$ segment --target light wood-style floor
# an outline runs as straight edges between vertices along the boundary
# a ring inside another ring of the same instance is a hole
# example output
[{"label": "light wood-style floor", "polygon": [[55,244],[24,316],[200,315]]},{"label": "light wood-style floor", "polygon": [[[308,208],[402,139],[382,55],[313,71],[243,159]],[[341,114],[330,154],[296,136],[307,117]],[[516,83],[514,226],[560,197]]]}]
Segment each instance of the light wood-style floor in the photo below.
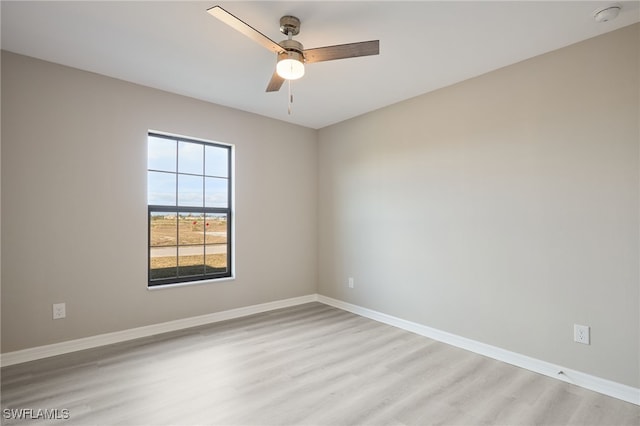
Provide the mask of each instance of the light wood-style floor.
[{"label": "light wood-style floor", "polygon": [[[99,425],[188,425],[543,425],[640,425],[640,407],[453,347],[318,303],[312,303],[220,323],[3,368],[2,373],[2,408],[68,409],[70,418],[54,424]],[[31,422],[3,419],[4,424],[27,424]]]}]

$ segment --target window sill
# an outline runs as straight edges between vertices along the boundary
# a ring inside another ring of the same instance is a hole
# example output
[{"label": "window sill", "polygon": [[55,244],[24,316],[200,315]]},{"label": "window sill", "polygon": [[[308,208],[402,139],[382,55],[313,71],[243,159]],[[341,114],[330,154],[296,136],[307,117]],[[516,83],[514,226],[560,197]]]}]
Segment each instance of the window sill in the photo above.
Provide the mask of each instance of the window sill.
[{"label": "window sill", "polygon": [[179,287],[194,286],[207,284],[216,283],[235,280],[235,275],[230,277],[218,278],[206,280],[191,281],[172,284],[168,284],[151,286],[147,286],[147,290],[153,291],[157,290],[161,290]]}]

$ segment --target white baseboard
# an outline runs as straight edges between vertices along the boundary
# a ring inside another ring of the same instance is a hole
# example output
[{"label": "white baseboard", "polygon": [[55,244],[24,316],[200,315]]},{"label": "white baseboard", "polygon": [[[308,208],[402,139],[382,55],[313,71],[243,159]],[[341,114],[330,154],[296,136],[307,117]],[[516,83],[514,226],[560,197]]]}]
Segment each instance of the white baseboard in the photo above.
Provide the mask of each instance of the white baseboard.
[{"label": "white baseboard", "polygon": [[321,295],[317,295],[317,301],[371,319],[409,331],[432,339],[479,354],[569,383],[609,396],[638,405],[640,405],[640,389],[570,369],[470,339],[436,329],[342,301]]},{"label": "white baseboard", "polygon": [[276,301],[213,313],[130,329],[83,338],[1,354],[0,363],[2,367],[78,351],[155,335],[188,328],[227,320],[311,302],[317,301],[317,294],[312,294],[304,296]]}]

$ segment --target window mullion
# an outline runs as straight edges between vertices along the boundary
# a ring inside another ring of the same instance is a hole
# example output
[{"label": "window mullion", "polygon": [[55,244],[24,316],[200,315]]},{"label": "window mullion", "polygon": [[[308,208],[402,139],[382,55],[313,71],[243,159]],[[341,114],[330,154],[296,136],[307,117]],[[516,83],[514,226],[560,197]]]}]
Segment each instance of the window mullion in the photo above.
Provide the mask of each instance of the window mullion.
[{"label": "window mullion", "polygon": [[203,262],[202,271],[203,275],[206,275],[207,269],[207,252],[206,248],[207,232],[206,230],[207,214],[205,209],[207,204],[206,199],[206,180],[205,176],[206,172],[206,153],[207,151],[203,145],[202,164],[202,191],[203,209],[204,219],[202,240],[203,256]]},{"label": "window mullion", "polygon": [[[176,174],[175,185],[175,197],[176,207],[179,207],[179,176],[179,142],[176,138],[175,143],[175,148],[176,152],[175,157],[176,161],[175,168]],[[175,252],[176,260],[176,267],[175,276],[180,278],[179,271],[180,260],[179,255],[180,240],[179,221],[179,210],[176,208],[176,254]]]}]

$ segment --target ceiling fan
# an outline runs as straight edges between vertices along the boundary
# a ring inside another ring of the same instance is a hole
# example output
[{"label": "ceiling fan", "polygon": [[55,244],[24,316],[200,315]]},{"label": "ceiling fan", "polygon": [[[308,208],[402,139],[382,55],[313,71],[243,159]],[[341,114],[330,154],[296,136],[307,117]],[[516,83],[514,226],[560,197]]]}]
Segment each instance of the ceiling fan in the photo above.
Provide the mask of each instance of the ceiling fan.
[{"label": "ceiling fan", "polygon": [[304,49],[303,44],[291,38],[300,33],[300,20],[293,16],[283,16],[280,20],[280,31],[288,38],[278,43],[274,41],[221,7],[215,6],[208,9],[207,12],[229,26],[277,54],[277,62],[276,69],[267,87],[266,92],[278,92],[285,80],[294,80],[300,78],[304,75],[304,64],[363,56],[379,55],[379,40],[368,41],[308,49]]}]

